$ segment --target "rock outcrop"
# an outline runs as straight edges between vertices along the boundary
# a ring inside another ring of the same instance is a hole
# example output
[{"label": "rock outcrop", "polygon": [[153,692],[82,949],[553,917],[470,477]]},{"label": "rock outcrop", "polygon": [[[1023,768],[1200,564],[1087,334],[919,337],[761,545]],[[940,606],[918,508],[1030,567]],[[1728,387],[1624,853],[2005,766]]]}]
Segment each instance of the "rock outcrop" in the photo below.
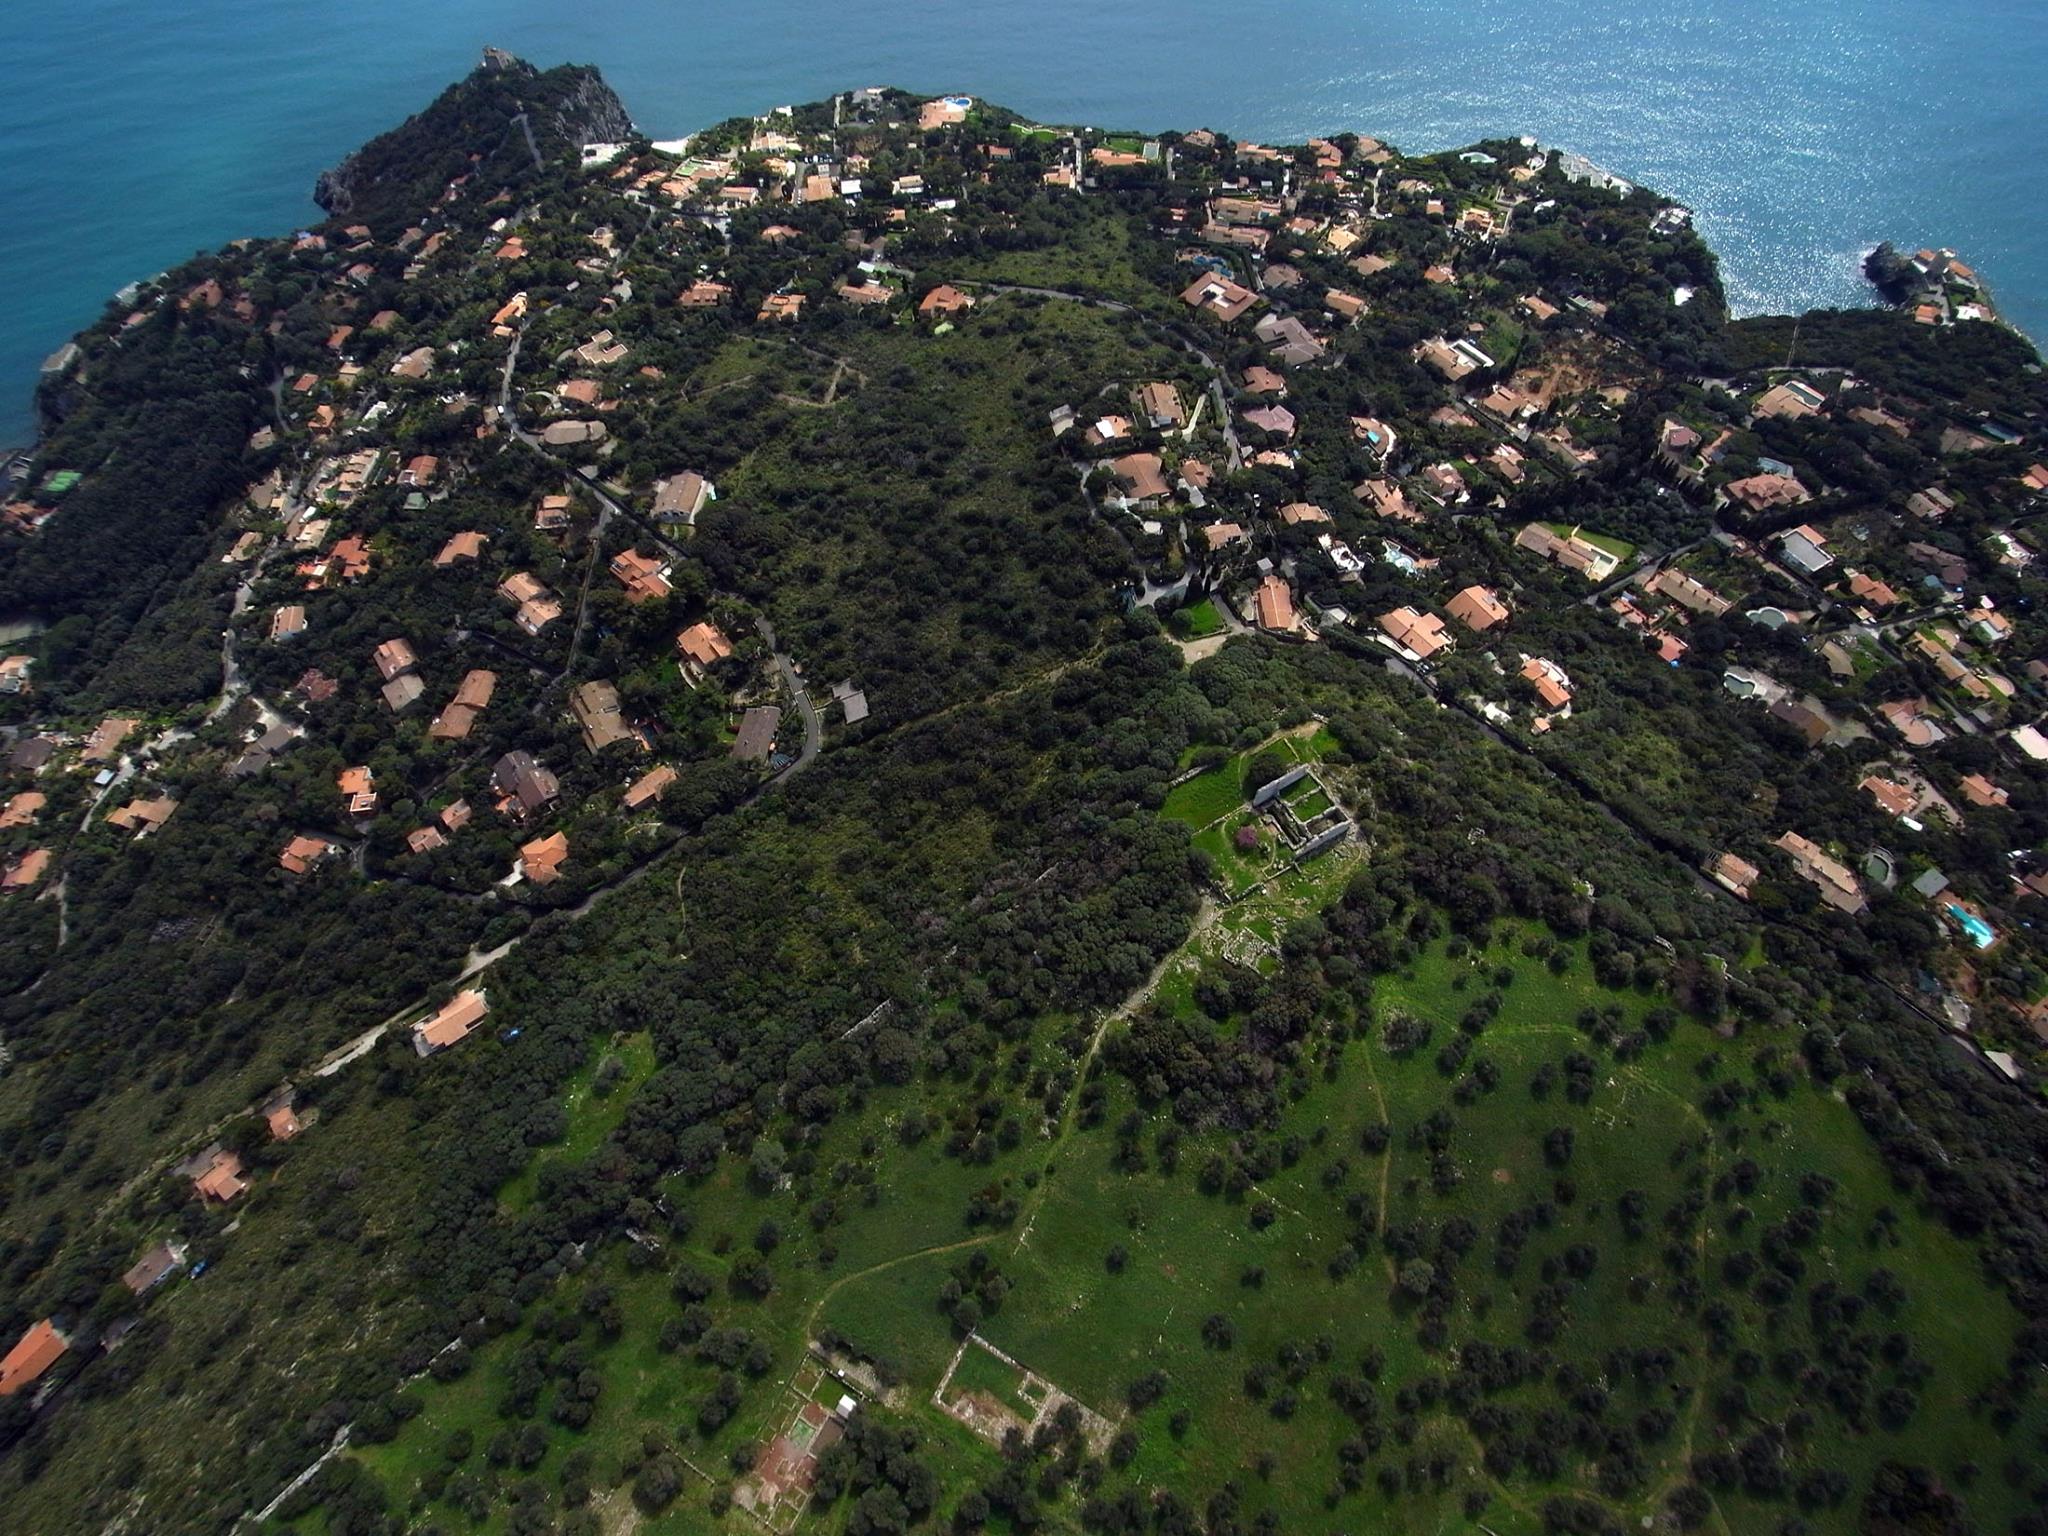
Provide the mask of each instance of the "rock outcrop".
[{"label": "rock outcrop", "polygon": [[628,140],[636,131],[622,103],[594,67],[570,65],[545,71],[500,50],[487,49],[478,68],[401,126],[366,143],[316,179],[314,201],[331,216],[367,224],[384,236],[415,221],[458,186],[489,184],[492,190],[518,181],[561,155],[578,153],[583,143]]}]

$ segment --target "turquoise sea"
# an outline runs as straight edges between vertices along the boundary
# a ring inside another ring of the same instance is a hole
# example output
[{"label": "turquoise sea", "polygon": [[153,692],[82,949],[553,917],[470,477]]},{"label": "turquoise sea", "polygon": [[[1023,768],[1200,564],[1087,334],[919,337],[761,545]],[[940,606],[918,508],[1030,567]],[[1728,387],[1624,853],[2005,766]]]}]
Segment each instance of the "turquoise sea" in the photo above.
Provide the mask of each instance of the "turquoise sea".
[{"label": "turquoise sea", "polygon": [[1426,150],[1498,133],[1532,133],[1687,202],[1721,255],[1732,298],[1743,312],[1866,302],[1857,259],[1876,240],[1953,246],[1993,284],[2002,309],[2035,337],[2048,335],[2048,158],[2039,148],[2048,66],[2048,5],[2039,0],[1699,0],[1673,7],[1632,0],[1290,0],[1267,6],[1187,0],[1168,6],[980,0],[754,0],[738,5],[685,0],[320,0],[207,0],[178,5],[89,0],[13,0],[0,67],[0,444],[26,441],[36,365],[126,282],[238,235],[284,231],[316,215],[309,194],[316,172],[427,101],[492,42],[536,61],[599,64],[643,129],[669,137],[729,115],[875,83],[980,94],[1044,119],[1143,128],[1212,124],[1251,138],[1288,139],[1347,128]]}]

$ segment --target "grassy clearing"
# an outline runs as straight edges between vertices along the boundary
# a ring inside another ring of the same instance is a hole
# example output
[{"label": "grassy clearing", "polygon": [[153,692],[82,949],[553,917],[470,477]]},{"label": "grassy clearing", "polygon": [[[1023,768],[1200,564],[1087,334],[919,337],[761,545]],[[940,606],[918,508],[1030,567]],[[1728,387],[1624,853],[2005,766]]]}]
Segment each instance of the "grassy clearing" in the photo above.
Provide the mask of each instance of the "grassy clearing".
[{"label": "grassy clearing", "polygon": [[[645,1032],[625,1037],[600,1054],[574,1080],[564,1102],[569,1129],[560,1145],[534,1159],[500,1191],[500,1200],[512,1209],[528,1207],[537,1194],[543,1169],[554,1166],[569,1166],[588,1158],[623,1120],[634,1090],[652,1073],[656,1064],[653,1042]],[[597,1087],[600,1072],[610,1080],[604,1088]],[[604,1066],[608,1059],[617,1062],[616,1069]]]},{"label": "grassy clearing", "polygon": [[1197,640],[1207,638],[1223,631],[1225,625],[1212,600],[1205,598],[1198,602],[1176,611],[1175,620],[1187,638]]}]

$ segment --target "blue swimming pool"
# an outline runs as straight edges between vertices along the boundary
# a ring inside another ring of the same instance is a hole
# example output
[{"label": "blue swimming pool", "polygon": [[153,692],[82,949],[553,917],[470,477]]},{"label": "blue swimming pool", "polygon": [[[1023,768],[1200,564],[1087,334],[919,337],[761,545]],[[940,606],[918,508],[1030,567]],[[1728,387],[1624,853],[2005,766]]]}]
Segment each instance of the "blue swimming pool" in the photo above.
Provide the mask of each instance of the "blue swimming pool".
[{"label": "blue swimming pool", "polygon": [[1965,932],[1978,949],[1990,948],[1996,937],[1995,930],[1980,917],[1953,903],[1945,904],[1944,909]]}]

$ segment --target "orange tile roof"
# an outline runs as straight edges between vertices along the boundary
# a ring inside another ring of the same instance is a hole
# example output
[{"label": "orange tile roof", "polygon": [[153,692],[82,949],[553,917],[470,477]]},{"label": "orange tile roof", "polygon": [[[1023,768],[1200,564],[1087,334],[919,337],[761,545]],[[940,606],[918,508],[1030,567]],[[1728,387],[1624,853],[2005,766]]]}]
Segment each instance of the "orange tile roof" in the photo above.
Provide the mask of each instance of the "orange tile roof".
[{"label": "orange tile roof", "polygon": [[465,990],[451,999],[432,1015],[414,1026],[415,1041],[422,1054],[446,1048],[460,1042],[476,1029],[490,1011],[485,994],[479,990]]},{"label": "orange tile roof", "polygon": [[33,1384],[68,1351],[68,1342],[56,1329],[50,1319],[45,1318],[30,1327],[0,1361],[0,1396],[12,1395]]},{"label": "orange tile roof", "polygon": [[677,775],[674,769],[664,764],[653,769],[628,788],[621,800],[626,809],[636,810],[658,799],[676,781]]},{"label": "orange tile roof", "polygon": [[451,536],[433,562],[438,567],[446,567],[458,560],[479,558],[488,536],[478,531],[463,531]]},{"label": "orange tile roof", "polygon": [[544,838],[534,840],[522,845],[519,850],[520,858],[526,877],[538,884],[549,884],[559,877],[560,867],[569,858],[569,843],[564,833],[558,831]]},{"label": "orange tile roof", "polygon": [[1297,623],[1291,592],[1285,580],[1275,574],[1269,574],[1261,582],[1255,592],[1255,605],[1258,623],[1261,628],[1278,631],[1292,630]]},{"label": "orange tile roof", "polygon": [[316,863],[333,851],[333,845],[318,837],[299,835],[289,841],[280,855],[280,864],[288,871],[294,874],[303,875]]},{"label": "orange tile roof", "polygon": [[53,856],[49,849],[35,849],[23,855],[0,876],[0,891],[14,891],[28,888],[39,882],[46,872]]},{"label": "orange tile roof", "polygon": [[242,1177],[243,1166],[239,1155],[227,1150],[216,1153],[210,1166],[193,1181],[195,1190],[202,1198],[230,1202],[249,1187]]},{"label": "orange tile roof", "polygon": [[677,643],[679,650],[685,658],[700,666],[707,666],[732,654],[732,642],[710,621],[701,621],[678,634]]}]

